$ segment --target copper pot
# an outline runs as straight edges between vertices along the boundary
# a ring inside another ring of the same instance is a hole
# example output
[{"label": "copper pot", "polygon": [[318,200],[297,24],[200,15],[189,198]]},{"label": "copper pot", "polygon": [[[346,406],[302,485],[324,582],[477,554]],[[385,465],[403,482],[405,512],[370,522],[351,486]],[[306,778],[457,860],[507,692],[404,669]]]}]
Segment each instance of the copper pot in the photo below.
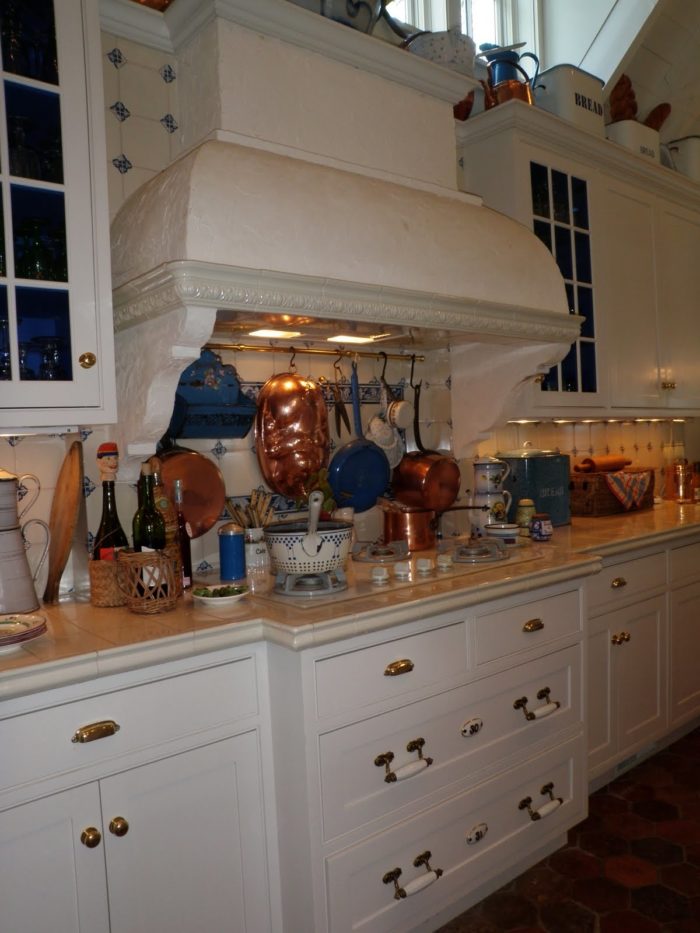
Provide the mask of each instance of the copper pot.
[{"label": "copper pot", "polygon": [[392,477],[392,486],[395,498],[405,505],[441,512],[446,510],[453,504],[459,493],[460,481],[460,470],[453,457],[433,451],[426,450],[422,445],[419,428],[419,416],[420,382],[414,386],[414,434],[417,451],[405,454],[401,461],[394,469]]},{"label": "copper pot", "polygon": [[434,510],[407,507],[391,501],[379,499],[378,504],[383,512],[383,537],[385,544],[394,541],[405,541],[410,551],[426,550],[435,546],[437,525],[437,516]]}]

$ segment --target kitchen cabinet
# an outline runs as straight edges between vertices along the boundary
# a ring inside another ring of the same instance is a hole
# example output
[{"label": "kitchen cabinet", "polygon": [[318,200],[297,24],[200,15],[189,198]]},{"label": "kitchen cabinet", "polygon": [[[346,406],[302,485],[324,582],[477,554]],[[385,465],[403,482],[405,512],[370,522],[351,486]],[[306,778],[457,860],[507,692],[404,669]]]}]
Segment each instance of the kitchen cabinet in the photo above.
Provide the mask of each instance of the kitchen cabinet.
[{"label": "kitchen cabinet", "polygon": [[283,892],[285,929],[402,931],[438,926],[565,841],[565,831],[586,815],[583,715],[582,603],[577,582],[547,587],[376,633],[295,654],[270,644],[273,733],[276,754],[285,764],[285,778],[277,782]]},{"label": "kitchen cabinet", "polygon": [[4,5],[2,28],[2,101],[0,127],[0,215],[0,427],[15,428],[109,422],[116,419],[112,325],[101,49],[98,5],[87,0],[41,0],[37,3],[10,2]]},{"label": "kitchen cabinet", "polygon": [[700,714],[700,639],[698,629],[700,617],[700,543],[693,543],[671,549],[669,559],[670,604],[669,609],[669,719],[672,728],[693,720]]},{"label": "kitchen cabinet", "polygon": [[695,325],[692,303],[700,285],[700,269],[695,258],[700,247],[700,187],[689,179],[534,107],[513,100],[457,127],[461,187],[482,195],[486,203],[529,226],[556,256],[572,309],[582,316],[581,336],[565,359],[522,395],[512,415],[562,416],[562,409],[575,409],[579,415],[657,414],[691,414],[700,409],[700,367],[688,337]]},{"label": "kitchen cabinet", "polygon": [[1,769],[0,800],[0,893],[4,929],[16,930],[106,933],[189,933],[196,929],[258,933],[272,928],[272,913],[262,785],[258,697],[256,691],[259,658],[243,657],[164,678],[161,670],[140,676],[141,683],[121,690],[109,679],[104,692],[58,704],[61,690],[41,698],[45,708],[1,719],[2,747],[13,749],[12,761]]}]

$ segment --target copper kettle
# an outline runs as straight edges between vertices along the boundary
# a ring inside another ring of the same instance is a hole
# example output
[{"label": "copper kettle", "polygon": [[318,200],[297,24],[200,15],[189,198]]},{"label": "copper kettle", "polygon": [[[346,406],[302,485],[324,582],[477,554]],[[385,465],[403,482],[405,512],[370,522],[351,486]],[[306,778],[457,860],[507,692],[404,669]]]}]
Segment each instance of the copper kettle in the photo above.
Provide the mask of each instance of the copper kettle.
[{"label": "copper kettle", "polygon": [[509,66],[523,75],[525,80],[521,81],[517,78],[511,78],[494,83],[493,77],[494,71],[494,65],[490,62],[487,66],[489,77],[488,81],[480,81],[484,91],[484,109],[488,110],[511,99],[518,99],[530,105],[534,105],[534,96],[529,76],[523,67],[514,62]]}]

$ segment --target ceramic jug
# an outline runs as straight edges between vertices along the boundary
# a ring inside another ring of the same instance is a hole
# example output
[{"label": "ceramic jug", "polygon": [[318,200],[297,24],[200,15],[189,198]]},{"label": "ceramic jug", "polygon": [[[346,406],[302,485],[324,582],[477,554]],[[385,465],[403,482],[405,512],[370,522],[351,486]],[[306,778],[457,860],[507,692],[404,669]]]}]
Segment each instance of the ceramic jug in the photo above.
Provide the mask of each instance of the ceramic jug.
[{"label": "ceramic jug", "polygon": [[471,532],[473,536],[480,537],[484,536],[484,529],[487,524],[502,523],[507,521],[507,515],[512,499],[510,492],[502,489],[500,492],[478,493],[473,497],[473,506],[478,507],[471,510]]},{"label": "ceramic jug", "polygon": [[[18,613],[31,612],[40,607],[34,583],[47,555],[49,543],[49,529],[47,524],[39,519],[30,519],[22,529],[18,526],[0,531],[0,613]],[[41,527],[44,539],[41,545],[41,550],[33,574],[30,568],[26,552],[32,547],[26,536],[28,529],[32,526]]]},{"label": "ceramic jug", "polygon": [[[37,500],[41,488],[39,479],[34,474],[26,473],[19,476],[0,468],[0,531],[18,527],[21,518]],[[21,489],[26,489],[26,480],[34,487],[27,491],[21,502],[21,507],[18,511],[18,496]]]},{"label": "ceramic jug", "polygon": [[510,466],[505,461],[490,457],[482,457],[474,459],[474,493],[479,494],[501,494],[503,490],[503,484],[510,471]]}]

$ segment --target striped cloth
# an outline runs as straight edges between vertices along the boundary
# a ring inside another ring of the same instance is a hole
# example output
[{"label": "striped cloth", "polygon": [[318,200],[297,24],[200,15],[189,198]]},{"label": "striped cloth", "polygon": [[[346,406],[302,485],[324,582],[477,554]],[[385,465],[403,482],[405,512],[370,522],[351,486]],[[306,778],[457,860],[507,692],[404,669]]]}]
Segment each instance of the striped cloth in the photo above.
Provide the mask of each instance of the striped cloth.
[{"label": "striped cloth", "polygon": [[604,473],[608,488],[620,502],[625,510],[639,507],[651,481],[651,471],[629,472],[620,471],[611,473]]}]

